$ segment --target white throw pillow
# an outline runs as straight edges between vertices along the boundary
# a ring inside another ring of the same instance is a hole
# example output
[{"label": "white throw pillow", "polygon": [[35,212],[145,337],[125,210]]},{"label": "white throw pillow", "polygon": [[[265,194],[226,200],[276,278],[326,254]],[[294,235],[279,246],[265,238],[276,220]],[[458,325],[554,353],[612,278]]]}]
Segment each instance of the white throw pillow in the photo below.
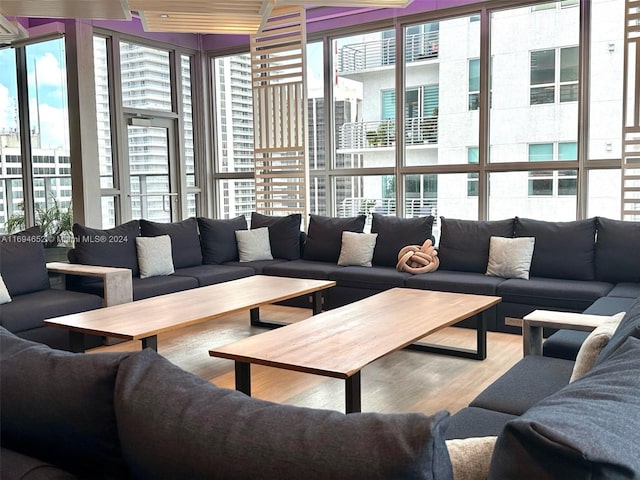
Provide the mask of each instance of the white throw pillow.
[{"label": "white throw pillow", "polygon": [[372,260],[378,234],[376,233],[370,234],[342,231],[342,246],[337,264],[341,266],[346,266],[350,265],[372,267]]},{"label": "white throw pillow", "polygon": [[147,278],[157,276],[166,276],[174,273],[174,268],[172,256],[172,250],[171,239],[169,235],[162,235],[153,237],[136,237],[137,254],[140,273],[140,278]]},{"label": "white throw pillow", "polygon": [[531,237],[509,238],[491,236],[490,241],[489,258],[486,273],[489,276],[496,276],[506,278],[512,278],[529,279],[529,275],[530,267],[534,250],[535,238]]},{"label": "white throw pillow", "polygon": [[612,316],[604,316],[602,323],[589,334],[581,346],[578,352],[569,383],[573,382],[590,371],[602,349],[606,346],[624,316],[626,312],[621,312]]},{"label": "white throw pillow", "polygon": [[11,298],[5,283],[4,282],[1,275],[0,276],[0,304],[3,304],[11,302]]},{"label": "white throw pillow", "polygon": [[247,230],[239,230],[235,231],[239,254],[239,262],[247,262],[273,259],[270,246],[268,227],[262,227],[257,229]]},{"label": "white throw pillow", "polygon": [[488,436],[486,437],[474,437],[463,439],[458,439],[446,440],[446,444],[453,469],[453,480],[482,480],[487,479],[491,460],[497,436]]}]

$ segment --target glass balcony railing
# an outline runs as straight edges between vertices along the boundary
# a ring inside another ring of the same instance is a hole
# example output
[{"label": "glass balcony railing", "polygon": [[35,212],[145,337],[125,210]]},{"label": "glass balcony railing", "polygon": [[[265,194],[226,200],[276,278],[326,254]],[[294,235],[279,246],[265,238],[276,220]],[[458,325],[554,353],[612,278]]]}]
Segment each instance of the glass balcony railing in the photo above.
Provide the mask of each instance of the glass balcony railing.
[{"label": "glass balcony railing", "polygon": [[[396,65],[396,38],[384,38],[379,40],[346,45],[339,49],[337,71],[338,75],[359,73],[378,68]],[[405,62],[409,63],[424,60],[437,58],[439,50],[439,31],[423,33],[406,36]]]},{"label": "glass balcony railing", "polygon": [[[396,142],[396,133],[395,120],[345,123],[338,128],[338,150],[357,150],[381,148],[394,146]],[[406,146],[414,145],[436,144],[438,139],[438,115],[433,116],[409,118],[405,121],[404,133],[405,141]]]},{"label": "glass balcony railing", "polygon": [[[337,215],[340,217],[352,217],[361,214],[367,214],[367,224],[371,221],[370,217],[372,213],[377,213],[387,215],[396,215],[396,198],[349,197],[341,200],[337,206]],[[411,218],[433,215],[437,219],[437,198],[430,198],[421,197],[419,198],[406,198],[404,204],[404,217]]]}]

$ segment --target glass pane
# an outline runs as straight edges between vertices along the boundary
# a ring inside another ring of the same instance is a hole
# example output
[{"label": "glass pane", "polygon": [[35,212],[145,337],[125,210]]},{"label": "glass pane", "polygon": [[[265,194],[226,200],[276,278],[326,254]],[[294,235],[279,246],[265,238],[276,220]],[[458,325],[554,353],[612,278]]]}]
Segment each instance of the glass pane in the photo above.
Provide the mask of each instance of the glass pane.
[{"label": "glass pane", "polygon": [[576,82],[575,84],[565,85],[560,85],[560,102],[567,102],[578,101],[578,85]]},{"label": "glass pane", "polygon": [[[530,6],[491,12],[491,76],[490,143],[490,162],[529,162],[529,144],[554,144],[558,142],[577,142],[578,124],[578,102],[560,102],[560,68],[556,69],[561,49],[575,47],[579,42],[579,8],[562,9],[558,8],[541,11],[532,11]],[[526,194],[528,190],[526,179],[521,191]]]},{"label": "glass pane", "polygon": [[[20,139],[20,128],[17,116],[17,85],[15,51],[10,48],[0,49],[0,63],[3,67],[0,72],[0,91],[2,95],[0,99],[0,152],[5,165],[0,174],[0,233],[8,233],[7,222],[14,214],[16,219],[24,216],[22,208],[23,202],[22,173]],[[17,230],[21,229],[22,225]]]},{"label": "glass pane", "polygon": [[[403,158],[406,166],[419,166],[467,163],[467,145],[478,145],[478,117],[474,110],[478,108],[480,37],[480,22],[471,22],[471,15],[439,21],[437,30],[431,30],[431,34],[438,43],[438,56],[426,61],[405,60],[405,99],[409,99],[414,92],[418,92],[415,108],[406,104],[403,132],[405,147]],[[426,32],[427,26],[437,24],[431,22],[407,26],[405,30],[406,43],[414,30]],[[388,74],[381,71],[375,79]],[[407,42],[405,49],[411,48]]]},{"label": "glass pane", "polygon": [[214,110],[216,130],[214,134],[216,153],[216,170],[221,173],[240,172],[253,172],[254,168],[253,105],[250,56],[246,54],[214,58],[213,64],[213,89],[215,97],[215,106]]},{"label": "glass pane", "polygon": [[130,185],[132,210],[131,214],[132,218],[142,218],[159,222],[171,222],[171,204],[169,172],[168,133],[166,128],[150,127],[128,126],[129,163],[130,167]]},{"label": "glass pane", "polygon": [[590,111],[589,144],[589,159],[621,159],[622,137],[623,84],[624,72],[624,22],[625,0],[614,0],[606,2],[591,2],[592,10],[590,63],[590,92],[589,107]]},{"label": "glass pane", "polygon": [[618,169],[610,169],[608,170],[589,170],[588,175],[587,217],[602,216],[613,219],[621,219],[621,171]]},{"label": "glass pane", "polygon": [[57,39],[26,46],[26,60],[28,77],[29,111],[32,132],[31,136],[33,183],[36,221],[53,246],[60,240],[63,244],[62,234],[70,231],[72,223],[70,162],[68,120],[66,71],[64,39]]},{"label": "glass pane", "polygon": [[312,177],[310,179],[310,192],[309,207],[310,213],[326,216],[330,214],[327,208],[327,188],[325,179],[321,177]]},{"label": "glass pane", "polygon": [[553,83],[555,80],[555,50],[544,50],[540,51],[531,51],[531,76],[530,81],[531,85],[535,85]]},{"label": "glass pane", "polygon": [[[396,126],[395,117],[395,30],[386,30],[340,38],[333,41],[333,67],[336,74],[333,90],[333,111],[336,133],[335,168],[394,166],[395,161]],[[422,47],[415,40],[415,50],[410,54],[417,57]]]},{"label": "glass pane", "polygon": [[370,228],[372,212],[387,215],[396,215],[395,184],[395,176],[385,175],[383,176],[342,176],[334,178],[335,215],[339,217],[349,217],[361,214],[367,214],[366,229]]},{"label": "glass pane", "polygon": [[577,142],[570,142],[568,143],[558,143],[558,160],[577,160],[578,156],[577,155]]},{"label": "glass pane", "polygon": [[111,116],[109,98],[109,86],[107,52],[107,39],[95,36],[93,39],[94,61],[94,78],[96,94],[96,104],[98,147],[100,178],[100,184],[101,188],[114,188],[114,176],[112,150],[111,127]]},{"label": "glass pane", "polygon": [[187,195],[187,216],[190,217],[195,217],[198,215],[197,198],[198,194],[194,193],[190,193],[188,194]]},{"label": "glass pane", "polygon": [[194,153],[193,122],[192,102],[191,81],[191,57],[185,55],[181,55],[182,91],[183,120],[184,126],[184,162],[187,180],[187,187],[192,187],[196,186],[196,177]]},{"label": "glass pane", "polygon": [[549,161],[553,160],[553,144],[530,144],[529,147],[529,161]]},{"label": "glass pane", "polygon": [[578,81],[578,63],[579,51],[578,47],[561,48],[561,65],[560,80],[561,82]]},{"label": "glass pane", "polygon": [[467,151],[467,155],[468,163],[477,164],[479,163],[479,151],[478,147],[468,147]]},{"label": "glass pane", "polygon": [[489,220],[497,220],[517,216],[543,219],[553,221],[568,221],[576,219],[576,194],[558,194],[558,171],[530,172],[495,172],[489,174]]},{"label": "glass pane", "polygon": [[252,212],[255,211],[255,188],[253,179],[247,179],[229,180],[225,179],[223,180],[218,180],[217,185],[218,217],[228,219],[241,215],[250,218]]},{"label": "glass pane", "polygon": [[324,75],[323,76],[324,55],[321,41],[307,44],[307,65],[308,113],[309,123],[308,127],[309,163],[310,169],[324,169],[326,165],[326,136],[327,124],[325,114]]},{"label": "glass pane", "polygon": [[115,227],[116,223],[116,211],[115,213],[116,198],[113,196],[102,196],[101,199],[102,223],[102,228],[111,228]]},{"label": "glass pane", "polygon": [[122,99],[124,107],[139,108],[168,111],[172,111],[169,53],[166,51],[137,44],[121,41],[120,46],[121,80],[122,86]]}]

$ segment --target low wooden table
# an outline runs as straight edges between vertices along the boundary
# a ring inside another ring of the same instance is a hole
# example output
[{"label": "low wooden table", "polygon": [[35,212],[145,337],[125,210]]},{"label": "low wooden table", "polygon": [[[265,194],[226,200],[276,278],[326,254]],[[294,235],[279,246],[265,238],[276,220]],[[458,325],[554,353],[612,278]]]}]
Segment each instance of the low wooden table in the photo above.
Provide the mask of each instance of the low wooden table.
[{"label": "low wooden table", "polygon": [[157,351],[157,334],[174,330],[206,321],[234,312],[250,310],[252,323],[259,318],[259,307],[307,294],[313,294],[313,314],[320,313],[322,306],[322,291],[335,285],[334,281],[289,278],[257,275],[249,277],[217,284],[149,298],[137,301],[45,320],[45,325],[69,330],[72,350],[77,352],[84,351],[84,334],[90,334],[118,338],[128,340],[141,340],[143,348],[152,348]]},{"label": "low wooden table", "polygon": [[[486,359],[486,310],[500,302],[500,297],[474,295],[401,288],[395,288],[342,307],[325,312],[305,320],[210,350],[211,356],[235,360],[236,389],[251,395],[250,367],[252,363],[343,379],[346,381],[346,413],[361,411],[361,397],[360,372],[363,367],[383,356],[412,344],[421,338],[477,314],[481,314],[478,321],[477,350],[466,355],[473,358]],[[460,355],[461,349],[450,349],[440,346],[438,352]]]}]

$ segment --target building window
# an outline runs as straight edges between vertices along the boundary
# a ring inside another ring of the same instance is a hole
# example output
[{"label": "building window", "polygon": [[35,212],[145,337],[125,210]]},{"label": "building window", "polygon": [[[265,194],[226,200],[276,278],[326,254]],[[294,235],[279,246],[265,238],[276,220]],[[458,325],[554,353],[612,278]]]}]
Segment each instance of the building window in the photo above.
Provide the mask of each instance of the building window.
[{"label": "building window", "polygon": [[477,59],[470,59],[468,65],[468,87],[469,95],[468,110],[478,110],[479,106],[480,78],[480,60],[476,58]]},{"label": "building window", "polygon": [[547,10],[556,9],[557,7],[564,8],[574,7],[579,5],[579,0],[564,0],[559,2],[549,2],[537,5],[532,6],[531,9],[533,12]]},{"label": "building window", "polygon": [[[528,190],[529,196],[567,196],[576,195],[577,191],[577,170],[546,170],[542,171],[529,171]],[[568,161],[577,160],[577,142],[561,142],[556,144],[552,143],[534,144],[529,144],[529,161],[534,162],[559,160],[562,161]]]},{"label": "building window", "polygon": [[[467,174],[467,197],[478,197],[479,187],[479,172],[472,172]],[[479,152],[478,147],[468,147],[467,152],[467,160],[469,164],[479,164]]]},{"label": "building window", "polygon": [[[578,47],[567,47],[563,48],[532,51],[530,55],[530,105],[554,103],[558,101],[562,102],[578,101]],[[555,65],[557,59],[560,65]],[[559,90],[559,97],[555,95]]]}]

